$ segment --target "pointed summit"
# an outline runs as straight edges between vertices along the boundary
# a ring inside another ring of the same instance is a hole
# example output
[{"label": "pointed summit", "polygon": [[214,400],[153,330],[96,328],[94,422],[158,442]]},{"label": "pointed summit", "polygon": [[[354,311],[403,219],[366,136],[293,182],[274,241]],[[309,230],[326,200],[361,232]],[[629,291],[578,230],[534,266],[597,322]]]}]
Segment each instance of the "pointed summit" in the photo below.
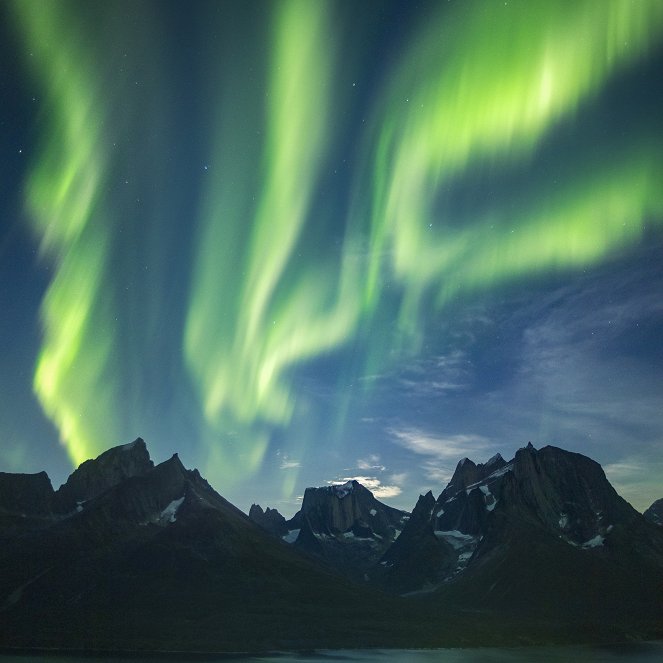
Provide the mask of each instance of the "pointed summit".
[{"label": "pointed summit", "polygon": [[286,520],[277,509],[272,509],[268,507],[264,512],[259,504],[252,504],[248,515],[251,520],[272,534],[279,537],[287,535],[289,530],[286,524]]},{"label": "pointed summit", "polygon": [[478,481],[480,477],[480,472],[476,464],[471,460],[467,458],[463,458],[457,465],[451,480],[448,486],[447,490],[457,491],[461,490]]},{"label": "pointed summit", "polygon": [[501,465],[506,464],[506,463],[500,453],[497,453],[489,459],[484,465],[485,468],[495,465]]}]

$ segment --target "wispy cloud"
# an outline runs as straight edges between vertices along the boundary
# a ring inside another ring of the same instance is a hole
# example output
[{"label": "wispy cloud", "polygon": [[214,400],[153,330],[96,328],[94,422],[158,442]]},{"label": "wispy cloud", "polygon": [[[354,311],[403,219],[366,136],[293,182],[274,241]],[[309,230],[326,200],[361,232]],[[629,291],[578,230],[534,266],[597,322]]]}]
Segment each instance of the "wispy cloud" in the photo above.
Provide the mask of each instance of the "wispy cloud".
[{"label": "wispy cloud", "polygon": [[447,354],[419,359],[406,367],[399,376],[399,384],[407,391],[417,396],[427,395],[431,396],[442,395],[446,392],[454,392],[466,390],[471,382],[471,364],[467,356],[463,351],[456,349]]},{"label": "wispy cloud", "polygon": [[276,451],[276,455],[280,460],[280,469],[284,470],[289,469],[295,469],[301,467],[301,461],[291,459],[288,455],[280,451],[280,449]]},{"label": "wispy cloud", "polygon": [[[622,497],[631,503],[637,510],[644,511],[654,500],[663,496],[663,490],[660,483],[660,477],[663,472],[663,460],[658,460],[637,456],[627,456],[617,461],[604,465],[604,470],[608,479]],[[663,450],[659,449],[658,458],[663,458]]]},{"label": "wispy cloud", "polygon": [[480,456],[492,447],[489,439],[483,436],[474,434],[458,434],[439,436],[415,427],[404,427],[400,428],[392,427],[386,430],[398,444],[419,455],[429,456],[443,460],[459,460],[464,456],[476,455]]},{"label": "wispy cloud", "polygon": [[420,467],[426,479],[432,482],[437,486],[447,484],[452,476],[457,462],[463,457],[471,457],[478,462],[482,461],[486,455],[493,453],[494,448],[489,439],[483,436],[475,434],[458,434],[442,436],[436,435],[418,428],[408,427],[393,427],[386,430],[397,444],[418,455],[425,457]]},{"label": "wispy cloud", "polygon": [[396,484],[401,485],[405,484],[408,479],[409,475],[407,472],[403,472],[399,473],[394,473],[387,479],[391,482]]},{"label": "wispy cloud", "polygon": [[380,461],[380,456],[376,454],[371,454],[367,457],[362,459],[357,459],[357,468],[364,471],[371,470],[380,472],[384,472],[386,468]]},{"label": "wispy cloud", "polygon": [[433,482],[438,486],[446,486],[452,478],[454,470],[453,466],[440,464],[439,461],[434,461],[430,460],[424,462],[421,467],[427,479]]}]

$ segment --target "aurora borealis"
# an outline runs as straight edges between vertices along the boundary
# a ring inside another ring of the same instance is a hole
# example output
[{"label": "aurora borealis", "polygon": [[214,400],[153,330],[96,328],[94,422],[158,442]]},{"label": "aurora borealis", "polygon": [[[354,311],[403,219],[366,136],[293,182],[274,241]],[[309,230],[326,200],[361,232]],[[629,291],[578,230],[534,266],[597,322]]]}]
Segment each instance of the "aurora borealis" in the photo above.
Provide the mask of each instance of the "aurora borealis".
[{"label": "aurora borealis", "polygon": [[254,499],[291,513],[305,487],[357,475],[395,505],[410,509],[420,489],[439,492],[460,456],[482,461],[499,451],[506,457],[528,442],[562,446],[597,458],[624,496],[640,509],[659,497],[663,452],[663,93],[658,82],[663,61],[663,3],[653,0],[404,2],[303,0],[183,2],[3,0],[2,5],[2,191],[0,369],[0,470],[39,471],[45,464],[55,483],[64,480],[70,466],[141,435],[157,461],[176,451],[226,497],[244,509]]}]

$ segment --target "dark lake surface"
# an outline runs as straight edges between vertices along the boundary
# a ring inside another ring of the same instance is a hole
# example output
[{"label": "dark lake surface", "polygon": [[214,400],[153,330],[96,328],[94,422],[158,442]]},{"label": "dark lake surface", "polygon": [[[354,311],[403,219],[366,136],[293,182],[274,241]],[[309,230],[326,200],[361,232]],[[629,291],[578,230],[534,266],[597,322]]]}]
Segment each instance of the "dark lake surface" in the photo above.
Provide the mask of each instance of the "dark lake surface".
[{"label": "dark lake surface", "polygon": [[166,663],[188,663],[196,660],[200,661],[226,663],[236,662],[249,663],[261,662],[268,663],[479,663],[522,663],[526,662],[545,663],[618,663],[663,663],[663,642],[622,645],[606,646],[535,647],[417,650],[324,650],[309,654],[277,654],[266,656],[221,656],[190,657],[171,654],[163,657],[151,656],[146,658],[114,656],[92,657],[77,656],[73,657],[54,655],[0,655],[0,663],[135,663],[139,661],[162,661]]}]

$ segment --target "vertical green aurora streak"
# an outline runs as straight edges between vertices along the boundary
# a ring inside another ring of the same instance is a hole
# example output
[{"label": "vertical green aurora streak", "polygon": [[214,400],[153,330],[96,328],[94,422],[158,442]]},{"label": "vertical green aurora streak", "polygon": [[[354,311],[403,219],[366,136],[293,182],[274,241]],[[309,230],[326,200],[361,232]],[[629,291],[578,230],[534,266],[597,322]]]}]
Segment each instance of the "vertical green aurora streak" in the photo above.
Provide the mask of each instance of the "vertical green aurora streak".
[{"label": "vertical green aurora streak", "polygon": [[[336,293],[333,276],[309,262],[300,267],[294,283],[288,271],[306,222],[316,222],[310,218],[311,201],[320,177],[321,165],[330,140],[327,124],[331,105],[333,54],[327,4],[304,0],[274,3],[273,41],[266,108],[266,135],[262,156],[263,179],[255,209],[245,201],[234,200],[232,205],[214,196],[222,184],[215,180],[208,195],[214,203],[206,205],[207,213],[199,249],[185,339],[185,353],[192,373],[199,385],[204,416],[213,430],[221,431],[237,426],[257,426],[232,456],[218,447],[216,471],[236,477],[239,470],[254,471],[260,464],[269,439],[259,424],[286,424],[291,418],[295,401],[284,374],[290,366],[338,345],[351,333],[356,321],[356,306],[347,303],[353,292],[347,269]],[[246,172],[256,165],[223,161],[226,144],[220,144],[214,171],[219,171],[221,180],[242,169]],[[245,135],[235,125],[223,133],[230,142],[233,131]],[[241,149],[229,150],[235,158]]]},{"label": "vertical green aurora streak", "polygon": [[[94,61],[77,33],[74,22],[62,3],[21,1],[14,4],[17,22],[24,35],[29,64],[43,91],[42,130],[44,137],[40,154],[26,184],[27,207],[44,255],[54,263],[54,275],[42,303],[43,342],[34,377],[34,390],[44,410],[57,427],[72,463],[77,464],[102,450],[109,440],[117,439],[117,402],[114,396],[113,370],[109,361],[115,338],[112,305],[103,287],[111,229],[108,216],[100,203],[100,192],[108,176],[108,147],[104,137],[107,97],[102,94],[103,82],[88,66]],[[99,430],[104,430],[104,440],[99,439]]]}]

